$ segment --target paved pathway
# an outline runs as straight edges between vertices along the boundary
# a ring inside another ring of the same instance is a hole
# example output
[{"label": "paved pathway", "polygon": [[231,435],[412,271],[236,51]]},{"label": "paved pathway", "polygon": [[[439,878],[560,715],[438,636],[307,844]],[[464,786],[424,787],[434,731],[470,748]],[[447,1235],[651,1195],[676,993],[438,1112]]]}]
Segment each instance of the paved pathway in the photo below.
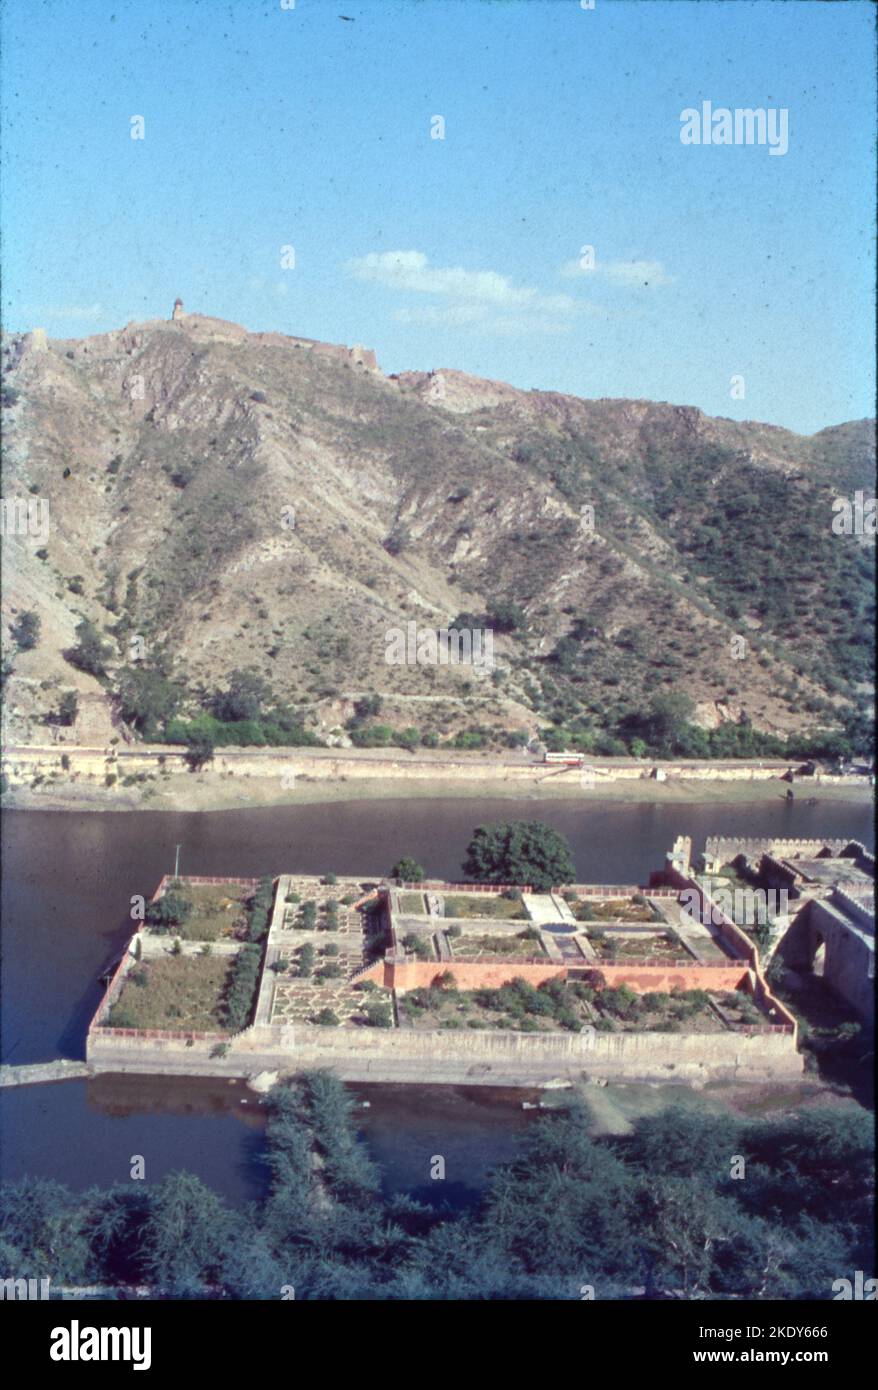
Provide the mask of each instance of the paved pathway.
[{"label": "paved pathway", "polygon": [[565,920],[560,911],[554,896],[550,894],[525,894],[523,900],[524,906],[530,921],[539,926],[565,924]]},{"label": "paved pathway", "polygon": [[91,1073],[87,1063],[63,1059],[59,1059],[51,1062],[0,1067],[0,1087],[9,1087],[87,1077]]}]

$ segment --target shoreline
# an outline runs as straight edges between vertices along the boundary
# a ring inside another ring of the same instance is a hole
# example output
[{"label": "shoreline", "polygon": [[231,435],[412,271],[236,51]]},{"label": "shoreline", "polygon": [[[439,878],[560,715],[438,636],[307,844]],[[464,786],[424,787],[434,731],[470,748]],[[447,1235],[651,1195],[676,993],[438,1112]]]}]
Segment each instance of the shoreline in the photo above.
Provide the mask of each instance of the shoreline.
[{"label": "shoreline", "polygon": [[[87,785],[69,780],[38,787],[20,786],[9,788],[2,798],[2,810],[40,810],[78,812],[172,811],[192,813],[377,800],[486,799],[544,802],[577,801],[586,807],[589,803],[742,805],[786,802],[787,784],[776,778],[762,780],[672,779],[662,782],[647,778],[601,782],[588,787],[541,778],[509,780],[500,776],[464,779],[396,776],[311,778],[300,773],[292,789],[283,788],[277,776],[234,777],[218,771],[201,771],[130,787]],[[820,784],[795,787],[795,802],[873,804],[873,790],[870,786]]]}]

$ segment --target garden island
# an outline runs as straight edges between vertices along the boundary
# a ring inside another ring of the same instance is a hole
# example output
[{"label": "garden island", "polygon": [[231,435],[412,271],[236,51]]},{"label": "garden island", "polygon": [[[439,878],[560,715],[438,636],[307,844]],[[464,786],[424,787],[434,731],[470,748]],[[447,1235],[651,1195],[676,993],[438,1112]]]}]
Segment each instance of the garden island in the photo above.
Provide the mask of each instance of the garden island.
[{"label": "garden island", "polygon": [[[427,880],[418,864],[402,858],[385,879],[285,873],[258,879],[165,876],[143,909],[88,1032],[87,1059],[90,1070],[247,1076],[259,1086],[315,1066],[330,1067],[344,1080],[528,1086],[621,1079],[663,1080],[766,1079],[803,1070],[792,990],[815,984],[854,1031],[865,1018],[874,958],[874,860],[857,841],[708,842],[698,873],[691,867],[691,842],[681,836],[646,884],[577,884],[564,838],[538,822],[515,822],[476,829],[464,864],[465,882]],[[781,882],[784,912],[764,911]]]}]

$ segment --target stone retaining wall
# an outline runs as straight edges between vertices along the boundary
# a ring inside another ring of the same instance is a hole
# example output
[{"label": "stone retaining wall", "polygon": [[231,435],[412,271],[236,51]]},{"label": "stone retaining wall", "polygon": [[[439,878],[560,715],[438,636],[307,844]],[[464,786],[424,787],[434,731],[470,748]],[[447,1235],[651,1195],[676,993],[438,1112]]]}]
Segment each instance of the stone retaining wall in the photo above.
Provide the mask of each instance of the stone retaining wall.
[{"label": "stone retaining wall", "polygon": [[[272,757],[260,756],[257,751],[217,749],[209,770],[235,776],[263,778],[276,775],[278,766],[313,781],[402,777],[406,780],[482,781],[486,780],[528,783],[549,778],[577,786],[582,771],[580,767],[560,768],[538,763],[455,759],[451,757],[432,760],[404,756],[380,758],[310,756],[299,747],[278,748]],[[59,773],[66,781],[72,774],[61,771],[61,755],[68,754],[72,772],[89,781],[102,782],[108,773],[114,773],[120,781],[126,776],[159,771],[158,756],[169,773],[188,774],[185,749],[174,745],[140,751],[136,745],[117,749],[83,750],[63,744],[44,748],[12,748],[4,753],[2,767],[12,786],[30,782],[35,774]],[[664,778],[692,781],[760,781],[782,778],[792,765],[784,763],[768,766],[703,763],[661,763]],[[653,765],[609,764],[591,767],[595,784],[652,779]],[[826,782],[832,785],[868,785],[868,777],[854,774],[813,777],[808,783]]]},{"label": "stone retaining wall", "polygon": [[789,1029],[795,1042],[798,1035],[796,1017],[771,992],[762,974],[758,948],[748,935],[717,906],[701,884],[695,878],[687,878],[669,865],[665,871],[665,877],[684,890],[695,893],[699,899],[702,918],[707,917],[713,922],[714,929],[734,955],[743,958],[750,967],[750,987],[754,997],[763,1009],[771,1012],[777,1023]]},{"label": "stone retaining wall", "polygon": [[803,1063],[790,1033],[742,1034],[587,1033],[534,1035],[495,1031],[461,1032],[398,1030],[330,1030],[304,1025],[274,1025],[251,1028],[239,1035],[225,1058],[210,1059],[210,1044],[195,1041],[189,1049],[169,1040],[150,1041],[92,1034],[89,1038],[88,1060],[94,1071],[200,1075],[250,1075],[262,1070],[286,1073],[326,1066],[346,1080],[441,1084],[532,1085],[555,1077],[697,1082],[734,1078],[764,1080],[801,1074]]},{"label": "stone retaining wall", "polygon": [[[704,856],[706,871],[717,870],[741,854],[750,859],[758,858],[765,854],[771,854],[781,858],[802,856],[817,857],[824,848],[830,848],[836,857],[849,845],[856,844],[865,855],[865,849],[860,843],[849,839],[803,839],[766,837],[756,838],[732,837],[708,837],[705,843]],[[846,779],[833,778],[840,782]]]}]

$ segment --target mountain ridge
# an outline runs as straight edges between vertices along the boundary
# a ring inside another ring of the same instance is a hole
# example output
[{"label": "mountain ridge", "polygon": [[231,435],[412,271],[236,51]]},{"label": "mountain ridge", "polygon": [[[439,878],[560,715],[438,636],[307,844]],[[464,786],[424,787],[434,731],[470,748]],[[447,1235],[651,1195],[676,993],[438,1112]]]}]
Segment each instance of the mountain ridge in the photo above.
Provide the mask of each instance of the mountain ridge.
[{"label": "mountain ridge", "polygon": [[[119,689],[139,636],[141,670],[154,668],[180,685],[190,714],[206,703],[232,669],[252,669],[322,737],[346,742],[358,693],[384,697],[384,716],[398,723],[413,695],[431,709],[418,728],[441,739],[476,728],[522,732],[553,724],[619,740],[660,692],[684,691],[701,729],[740,721],[779,734],[829,727],[869,694],[867,628],[871,598],[866,538],[833,536],[831,503],[838,493],[874,487],[874,443],[869,421],[846,422],[803,437],[772,425],[707,416],[695,407],[527,391],[451,369],[383,376],[371,350],[248,330],[227,321],[192,314],[176,321],[152,320],[84,339],[50,339],[37,333],[4,338],[4,498],[45,497],[53,520],[47,545],[13,535],[5,545],[3,607],[7,629],[27,610],[41,615],[38,646],[16,653],[9,682],[10,732],[23,742],[53,710],[63,689],[78,689],[103,734],[120,723]],[[499,670],[485,683],[463,667],[396,669],[384,661],[386,629],[412,620],[441,628],[462,614],[494,620]],[[85,618],[111,647],[106,674],[98,679],[66,659]],[[735,635],[749,644],[745,660],[729,654]]]}]

